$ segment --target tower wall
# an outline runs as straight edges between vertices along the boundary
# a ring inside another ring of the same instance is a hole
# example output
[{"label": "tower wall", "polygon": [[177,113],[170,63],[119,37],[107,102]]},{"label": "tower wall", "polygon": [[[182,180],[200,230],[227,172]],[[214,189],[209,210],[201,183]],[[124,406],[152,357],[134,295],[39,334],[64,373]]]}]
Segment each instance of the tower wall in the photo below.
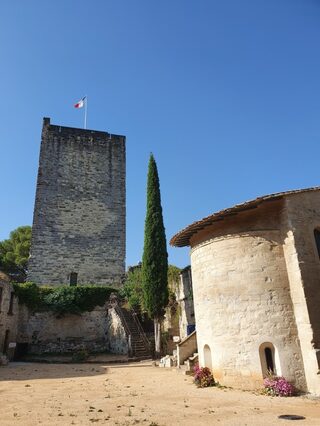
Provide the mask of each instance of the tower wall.
[{"label": "tower wall", "polygon": [[273,361],[275,373],[294,383],[299,389],[307,390],[303,358],[298,333],[297,319],[291,295],[286,261],[283,247],[284,237],[280,218],[287,215],[283,203],[279,200],[236,215],[227,217],[219,223],[200,231],[193,237],[191,255],[193,289],[197,330],[197,338],[200,366],[211,366],[215,378],[224,385],[248,389],[255,389],[260,387],[266,371],[264,347],[274,347]]},{"label": "tower wall", "polygon": [[33,281],[38,284],[69,284],[71,272],[77,274],[77,284],[119,284],[125,271],[125,137],[104,132],[64,127],[50,124],[50,119],[45,118],[43,124],[39,166],[34,213],[28,280]]}]

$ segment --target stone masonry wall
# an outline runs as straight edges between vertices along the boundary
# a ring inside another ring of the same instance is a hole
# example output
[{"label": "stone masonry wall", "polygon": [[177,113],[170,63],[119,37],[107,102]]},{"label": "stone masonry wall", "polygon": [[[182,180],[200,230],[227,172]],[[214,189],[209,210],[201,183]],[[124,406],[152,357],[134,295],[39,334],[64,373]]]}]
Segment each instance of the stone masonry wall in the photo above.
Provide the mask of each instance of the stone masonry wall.
[{"label": "stone masonry wall", "polygon": [[30,312],[26,306],[20,305],[18,334],[17,339],[17,343],[28,343],[28,353],[34,354],[57,353],[72,353],[81,349],[86,349],[89,353],[100,352],[109,352],[117,354],[124,354],[128,353],[127,339],[121,321],[113,313],[114,309],[109,309],[105,306],[101,307],[97,306],[93,311],[88,312],[84,312],[80,315],[67,314],[60,316],[51,312]]},{"label": "stone masonry wall", "polygon": [[[191,254],[192,272],[199,357],[201,365],[211,364],[216,378],[223,384],[247,389],[260,387],[262,383],[262,364],[260,356],[260,347],[265,343],[271,343],[275,348],[275,361],[276,373],[292,381],[301,389],[306,389],[304,369],[291,297],[282,245],[281,231],[275,228],[275,221],[263,215],[251,225],[252,229],[248,228],[248,221],[243,223],[238,218],[238,228],[247,229],[240,232],[233,231],[237,225],[234,219],[226,222],[225,235],[212,236],[206,239],[201,236],[202,242],[193,246]],[[208,361],[208,349],[211,354]]]},{"label": "stone masonry wall", "polygon": [[[14,350],[15,350],[14,346],[16,342],[16,338],[18,321],[18,302],[16,297],[13,298],[12,308],[10,311],[10,300],[13,293],[13,287],[7,280],[2,278],[2,275],[0,271],[0,295],[1,293],[0,302],[0,353],[4,353],[11,359],[13,358]],[[7,343],[5,337],[7,333]]]},{"label": "stone masonry wall", "polygon": [[320,191],[294,195],[286,198],[285,213],[283,217],[283,230],[285,241],[284,250],[290,284],[290,288],[302,351],[305,372],[309,392],[320,395],[320,315],[319,311],[320,301],[320,261],[314,235],[314,229],[320,230]]},{"label": "stone masonry wall", "polygon": [[19,325],[17,339],[18,343],[28,343],[28,353],[36,354],[53,353],[62,353],[73,352],[81,349],[85,349],[91,352],[102,352],[107,350],[108,342],[107,312],[105,307],[96,307],[92,312],[85,312],[79,315],[66,314],[60,317],[56,314],[51,312],[31,312],[24,306],[20,304]]},{"label": "stone masonry wall", "polygon": [[125,137],[110,134],[103,132],[50,125],[50,119],[45,118],[43,126],[32,235],[31,252],[28,280],[33,281],[38,284],[69,284],[71,272],[78,274],[78,284],[119,284],[125,270]]},{"label": "stone masonry wall", "polygon": [[191,266],[184,268],[180,275],[180,285],[176,296],[179,304],[179,322],[180,338],[183,339],[187,336],[187,325],[195,325],[194,305],[193,300],[192,280],[191,273]]},{"label": "stone masonry wall", "polygon": [[110,308],[108,312],[107,325],[108,323],[108,349],[111,353],[120,354],[128,354],[129,350],[128,339],[122,322],[114,308]]}]

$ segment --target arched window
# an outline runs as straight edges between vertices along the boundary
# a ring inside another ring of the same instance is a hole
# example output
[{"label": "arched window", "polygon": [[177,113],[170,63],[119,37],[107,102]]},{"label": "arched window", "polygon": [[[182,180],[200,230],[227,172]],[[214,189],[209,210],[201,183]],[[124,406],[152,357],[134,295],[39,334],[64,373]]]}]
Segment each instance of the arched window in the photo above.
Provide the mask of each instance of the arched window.
[{"label": "arched window", "polygon": [[275,374],[281,374],[279,370],[280,370],[279,361],[277,358],[277,355],[276,350],[273,344],[269,342],[265,342],[260,345],[259,352],[261,366],[263,377],[265,377],[270,373],[277,375]]},{"label": "arched window", "polygon": [[319,259],[320,257],[320,231],[317,229],[315,229],[314,232],[314,236],[315,240],[318,253]]},{"label": "arched window", "polygon": [[205,367],[212,369],[212,359],[210,347],[207,345],[205,345],[204,348],[204,361]]}]

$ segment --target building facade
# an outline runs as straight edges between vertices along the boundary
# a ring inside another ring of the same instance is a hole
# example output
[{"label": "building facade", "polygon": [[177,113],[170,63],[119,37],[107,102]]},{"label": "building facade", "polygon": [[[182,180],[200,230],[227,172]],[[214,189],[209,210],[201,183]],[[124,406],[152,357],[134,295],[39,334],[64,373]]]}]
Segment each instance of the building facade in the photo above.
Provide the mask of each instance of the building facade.
[{"label": "building facade", "polygon": [[305,190],[293,191],[266,196],[216,213],[190,225],[172,238],[171,244],[177,246],[190,245],[193,288],[200,365],[212,368],[215,377],[223,384],[246,389],[259,388],[268,370],[293,382],[299,389],[320,395],[320,310],[320,187]]},{"label": "building facade", "polygon": [[41,285],[83,284],[116,285],[120,284],[125,271],[125,219],[126,215],[125,194],[125,137],[97,131],[64,127],[50,124],[50,118],[44,118],[43,125],[32,234],[31,253],[28,268],[28,280]]}]

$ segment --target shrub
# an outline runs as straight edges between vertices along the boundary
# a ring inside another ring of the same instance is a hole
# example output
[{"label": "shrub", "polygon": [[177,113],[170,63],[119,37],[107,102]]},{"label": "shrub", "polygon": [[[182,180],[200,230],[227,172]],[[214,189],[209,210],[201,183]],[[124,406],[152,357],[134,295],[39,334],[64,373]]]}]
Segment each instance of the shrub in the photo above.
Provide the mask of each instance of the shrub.
[{"label": "shrub", "polygon": [[194,367],[194,382],[197,386],[202,388],[206,387],[215,386],[215,382],[214,378],[210,369],[206,367],[201,367],[200,368],[198,364]]},{"label": "shrub", "polygon": [[287,397],[295,395],[297,391],[296,390],[294,386],[290,383],[283,377],[280,377],[270,374],[264,379],[264,390],[266,394],[272,396],[276,396]]},{"label": "shrub", "polygon": [[19,304],[23,304],[33,311],[52,311],[59,314],[68,313],[79,314],[86,311],[92,311],[95,306],[103,306],[113,292],[117,294],[117,289],[107,286],[98,286],[90,285],[69,287],[71,286],[47,287],[40,287],[33,283],[27,283],[23,284],[14,284],[14,290],[19,299]]},{"label": "shrub", "polygon": [[44,297],[52,292],[55,289],[52,287],[38,287],[35,283],[27,282],[22,284],[18,283],[13,283],[14,291],[19,300],[19,304],[24,304],[30,309],[35,311],[39,311],[46,310],[47,307],[45,302]]},{"label": "shrub", "polygon": [[84,349],[82,349],[77,351],[72,354],[72,361],[75,362],[82,362],[87,360],[89,356],[88,352]]}]

